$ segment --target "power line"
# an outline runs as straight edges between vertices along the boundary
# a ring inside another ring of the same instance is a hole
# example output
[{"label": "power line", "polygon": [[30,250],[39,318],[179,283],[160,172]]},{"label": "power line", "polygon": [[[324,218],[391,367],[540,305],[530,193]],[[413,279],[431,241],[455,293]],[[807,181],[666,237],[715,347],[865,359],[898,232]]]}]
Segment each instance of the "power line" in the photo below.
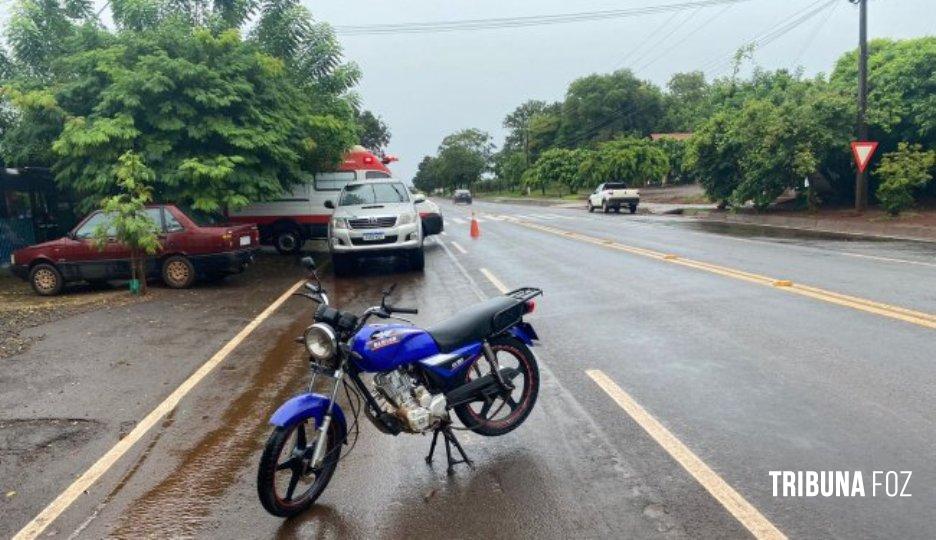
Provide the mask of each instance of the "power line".
[{"label": "power line", "polygon": [[796,56],[790,64],[790,69],[795,69],[797,64],[805,52],[812,44],[816,37],[820,32],[828,23],[837,9],[840,3],[836,2],[831,4],[831,9],[829,9],[825,18],[820,20],[807,39]]},{"label": "power line", "polygon": [[636,47],[632,48],[619,62],[616,69],[623,67],[628,64],[628,62],[638,51],[643,50],[652,37],[657,35],[675,19],[679,16],[679,12],[675,12],[657,27],[642,38]]},{"label": "power line", "polygon": [[720,17],[733,7],[732,5],[727,5],[701,24],[683,36],[683,38],[675,42],[669,47],[665,49],[659,54],[641,66],[636,70],[641,71],[652,65],[667,55],[671,51],[682,44],[716,19]]},{"label": "power line", "polygon": [[[743,43],[740,48],[750,47],[761,48],[767,45],[786,34],[824,10],[832,3],[839,0],[818,0],[795,15],[792,18],[770,28],[766,32]],[[720,73],[734,61],[734,54],[726,58],[719,58],[705,64],[704,71],[711,71],[715,73]]]},{"label": "power line", "polygon": [[656,37],[655,41],[653,41],[653,45],[649,46],[649,51],[653,51],[657,47],[663,44],[673,35],[688,22],[693,19],[695,15],[699,12],[701,8],[697,8],[688,14],[688,16],[670,28],[669,31]]},{"label": "power line", "polygon": [[434,33],[454,31],[468,31],[539,26],[624,18],[661,13],[674,12],[720,5],[748,2],[753,0],[698,0],[694,1],[638,8],[569,13],[563,14],[515,17],[421,22],[411,22],[391,24],[345,25],[334,26],[336,33],[347,36],[419,33]]}]

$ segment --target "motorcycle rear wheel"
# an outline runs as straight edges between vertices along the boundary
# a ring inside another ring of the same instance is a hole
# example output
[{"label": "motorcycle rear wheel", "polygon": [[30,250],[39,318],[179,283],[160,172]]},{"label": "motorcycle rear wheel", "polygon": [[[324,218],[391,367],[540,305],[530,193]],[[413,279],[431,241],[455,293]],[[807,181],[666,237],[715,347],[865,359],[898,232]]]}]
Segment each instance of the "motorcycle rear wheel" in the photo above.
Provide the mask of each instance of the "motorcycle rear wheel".
[{"label": "motorcycle rear wheel", "polygon": [[[524,422],[532,410],[537,398],[539,386],[539,371],[535,356],[525,344],[515,338],[507,336],[501,336],[489,341],[501,369],[514,368],[520,372],[511,382],[516,386],[507,396],[499,396],[488,401],[480,400],[454,407],[454,411],[461,422],[473,432],[486,436],[499,436],[514,430]],[[466,382],[485,375],[490,372],[490,367],[482,357],[466,372]]]},{"label": "motorcycle rear wheel", "polygon": [[[313,421],[307,420],[288,427],[277,427],[268,439],[260,461],[257,484],[260,501],[263,506],[270,514],[280,517],[290,517],[300,514],[312,506],[327,486],[338,464],[342,443],[336,421],[330,424],[326,449],[326,455],[320,468],[314,471],[307,471],[308,462],[317,439],[308,440],[307,435],[314,435],[318,433],[314,428]],[[302,490],[297,496],[296,491],[302,484]],[[288,476],[285,486],[282,481]]]}]

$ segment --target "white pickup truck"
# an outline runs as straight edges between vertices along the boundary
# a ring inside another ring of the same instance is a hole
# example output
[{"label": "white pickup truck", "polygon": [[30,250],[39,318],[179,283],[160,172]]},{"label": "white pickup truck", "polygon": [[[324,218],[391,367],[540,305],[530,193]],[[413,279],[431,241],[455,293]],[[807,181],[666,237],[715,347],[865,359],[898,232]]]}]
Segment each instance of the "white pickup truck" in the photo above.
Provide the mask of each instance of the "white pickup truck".
[{"label": "white pickup truck", "polygon": [[626,206],[632,214],[636,212],[639,201],[639,190],[635,189],[628,189],[625,183],[619,182],[612,182],[599,185],[594,192],[589,195],[587,199],[587,208],[589,212],[593,212],[597,208],[601,208],[603,212],[607,213],[612,210],[619,213],[622,206]]}]

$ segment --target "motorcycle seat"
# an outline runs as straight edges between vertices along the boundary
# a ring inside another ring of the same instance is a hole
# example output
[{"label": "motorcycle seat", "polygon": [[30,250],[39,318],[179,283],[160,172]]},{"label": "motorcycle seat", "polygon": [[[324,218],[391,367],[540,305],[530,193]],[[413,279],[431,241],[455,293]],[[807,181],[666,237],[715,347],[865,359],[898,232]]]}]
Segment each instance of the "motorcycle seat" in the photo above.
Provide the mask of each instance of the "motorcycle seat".
[{"label": "motorcycle seat", "polygon": [[478,342],[490,336],[504,331],[521,318],[523,311],[523,304],[516,299],[506,296],[497,296],[469,307],[442,321],[426,329],[435,341],[441,353],[448,353],[470,344]]}]

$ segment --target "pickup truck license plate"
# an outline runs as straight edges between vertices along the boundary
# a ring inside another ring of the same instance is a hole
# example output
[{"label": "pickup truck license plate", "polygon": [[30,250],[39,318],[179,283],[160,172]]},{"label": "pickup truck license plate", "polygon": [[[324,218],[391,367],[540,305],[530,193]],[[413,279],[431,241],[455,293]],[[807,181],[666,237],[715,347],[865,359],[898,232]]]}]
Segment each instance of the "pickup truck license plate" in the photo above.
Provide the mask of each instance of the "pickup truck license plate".
[{"label": "pickup truck license plate", "polygon": [[241,236],[239,240],[240,246],[247,246],[251,244],[251,237],[249,236]]},{"label": "pickup truck license plate", "polygon": [[386,237],[384,232],[364,232],[363,235],[363,241],[377,241],[382,240]]}]

